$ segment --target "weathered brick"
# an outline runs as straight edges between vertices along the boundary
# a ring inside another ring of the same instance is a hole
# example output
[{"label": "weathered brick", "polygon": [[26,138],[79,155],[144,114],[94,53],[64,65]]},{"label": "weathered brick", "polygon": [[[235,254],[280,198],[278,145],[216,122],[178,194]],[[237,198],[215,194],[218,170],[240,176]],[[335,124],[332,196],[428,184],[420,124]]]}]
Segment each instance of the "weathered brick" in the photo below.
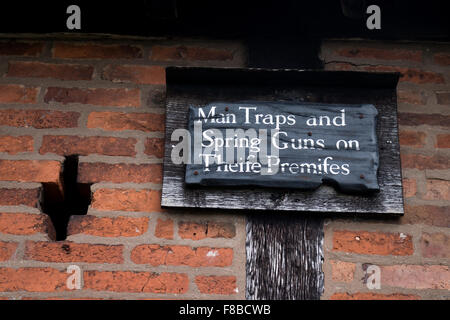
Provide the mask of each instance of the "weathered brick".
[{"label": "weathered brick", "polygon": [[415,179],[405,178],[403,178],[403,193],[405,198],[413,197],[416,195],[417,191],[417,183]]},{"label": "weathered brick", "polygon": [[0,160],[0,180],[7,181],[34,182],[49,183],[60,184],[61,163],[59,161],[45,160]]},{"label": "weathered brick", "polygon": [[420,296],[412,294],[402,294],[400,293],[386,294],[367,292],[358,292],[356,293],[335,293],[331,296],[330,300],[420,300]]},{"label": "weathered brick", "polygon": [[89,104],[99,106],[130,107],[140,107],[140,90],[136,88],[73,88],[53,87],[49,87],[45,95],[44,100],[46,103],[57,102],[64,104],[76,103],[85,104]]},{"label": "weathered brick", "polygon": [[341,261],[331,260],[330,263],[331,263],[332,271],[332,280],[336,282],[352,282],[354,277],[355,269],[356,271],[356,266],[354,263]]},{"label": "weathered brick", "polygon": [[33,150],[33,137],[29,136],[0,136],[0,152],[5,152],[11,154],[15,154],[23,152],[32,152]]},{"label": "weathered brick", "polygon": [[405,224],[424,224],[433,226],[444,227],[450,227],[450,219],[448,218],[450,215],[450,207],[448,206],[419,205],[411,205],[405,204],[405,215],[401,217],[401,222]]},{"label": "weathered brick", "polygon": [[166,61],[164,62],[173,61],[222,61],[233,60],[233,53],[228,50],[212,48],[201,47],[187,46],[161,46],[157,45],[152,47],[150,56],[151,60],[156,61]]},{"label": "weathered brick", "polygon": [[422,256],[426,258],[442,258],[446,259],[450,258],[450,238],[447,234],[441,233],[423,233],[421,240]]},{"label": "weathered brick", "polygon": [[450,105],[450,91],[439,91],[435,93],[437,94],[436,95],[437,103],[441,105]]},{"label": "weathered brick", "polygon": [[431,155],[431,156],[419,154],[407,154],[401,153],[401,160],[402,168],[407,168],[423,170],[428,169],[448,169],[450,166],[450,162],[448,157],[441,155]]},{"label": "weathered brick", "polygon": [[400,145],[404,146],[408,146],[417,148],[421,148],[425,146],[426,133],[418,131],[402,130],[401,129],[399,136],[400,141]]},{"label": "weathered brick", "polygon": [[79,169],[78,182],[83,183],[109,182],[122,183],[128,182],[143,183],[162,183],[162,166],[159,164],[129,164],[123,163],[119,164],[95,163],[84,162],[79,164]]},{"label": "weathered brick", "polygon": [[168,294],[181,294],[187,292],[189,285],[189,280],[187,274],[173,273],[160,273],[124,271],[84,271],[84,288],[97,291],[124,292],[142,292]]},{"label": "weathered brick", "polygon": [[31,104],[37,102],[37,97],[39,92],[39,88],[33,87],[28,87],[23,85],[15,84],[0,84],[0,103],[14,103]]},{"label": "weathered brick", "polygon": [[238,291],[236,281],[236,276],[195,276],[195,282],[199,291],[205,294],[218,294],[227,295],[236,294]]},{"label": "weathered brick", "polygon": [[401,73],[399,81],[402,82],[409,82],[417,84],[428,84],[426,83],[435,84],[441,84],[446,82],[442,74],[429,71],[426,71],[414,68],[410,68],[394,66],[385,66],[379,65],[377,66],[364,66],[360,68],[366,71],[385,72],[397,72]]},{"label": "weathered brick", "polygon": [[381,255],[412,255],[414,250],[411,236],[407,235],[392,233],[357,231],[335,231],[333,235],[333,250],[360,254]]},{"label": "weathered brick", "polygon": [[78,44],[74,43],[55,43],[53,50],[53,58],[74,59],[127,59],[142,58],[143,54],[140,47],[129,45],[109,45],[90,43],[82,43]]},{"label": "weathered brick", "polygon": [[156,131],[164,132],[165,118],[163,114],[141,113],[106,112],[91,112],[88,117],[87,128],[100,128],[109,131],[113,131],[134,130],[147,132]]},{"label": "weathered brick", "polygon": [[49,217],[45,214],[37,214],[15,213],[0,213],[0,233],[10,234],[17,235],[31,235],[41,233],[48,234],[50,238],[54,238],[54,231],[52,223]]},{"label": "weathered brick", "polygon": [[181,221],[178,225],[178,232],[181,238],[185,239],[200,240],[206,238],[231,238],[235,237],[236,233],[234,224],[230,223],[220,222],[216,222],[210,221],[201,223],[195,222],[189,222]]},{"label": "weathered brick", "polygon": [[11,258],[14,254],[15,253],[18,246],[18,243],[12,242],[8,242],[0,241],[0,262],[10,260]]},{"label": "weathered brick", "polygon": [[18,206],[23,205],[31,207],[37,207],[40,196],[41,190],[40,188],[23,189],[13,188],[0,188],[0,205],[5,206]]},{"label": "weathered brick", "polygon": [[450,200],[450,181],[434,179],[427,179],[426,184],[426,192],[424,196],[423,195],[423,199],[428,200]]},{"label": "weathered brick", "polygon": [[436,53],[433,57],[434,63],[444,66],[446,66],[450,65],[450,53]]},{"label": "weathered brick", "polygon": [[118,211],[141,212],[152,212],[156,211],[158,212],[162,211],[160,204],[161,195],[160,191],[152,190],[117,189],[99,189],[94,192],[92,204],[92,208],[102,211]]},{"label": "weathered brick", "polygon": [[339,55],[345,57],[363,59],[393,60],[420,62],[422,61],[422,51],[416,50],[407,50],[395,48],[393,49],[373,48],[367,47],[359,47],[357,48],[347,48],[339,49],[335,52]]},{"label": "weathered brick", "polygon": [[164,85],[166,81],[165,74],[165,68],[160,66],[131,65],[109,65],[105,67],[102,75],[103,79],[108,80],[115,82],[119,82],[155,85]]},{"label": "weathered brick", "polygon": [[158,158],[163,158],[164,156],[164,140],[161,138],[147,138],[145,144],[145,148],[144,153],[150,156],[154,156]]},{"label": "weathered brick", "polygon": [[0,55],[7,56],[39,56],[42,52],[44,47],[43,43],[33,42],[25,42],[7,41],[9,42],[2,41],[0,44]]},{"label": "weathered brick", "polygon": [[30,77],[35,78],[52,78],[62,80],[90,80],[93,74],[94,68],[88,65],[68,64],[58,64],[38,62],[17,61],[9,62],[9,66],[7,74],[8,77],[21,77],[26,78]]},{"label": "weathered brick", "polygon": [[106,264],[112,264],[123,263],[123,245],[108,245],[98,244],[76,243],[66,241],[64,242],[46,242],[42,241],[38,242],[31,241],[27,241],[25,245],[25,259],[47,262],[57,262],[61,263],[74,262],[99,263]]},{"label": "weathered brick", "polygon": [[399,89],[398,92],[398,101],[402,103],[407,103],[411,104],[422,105],[426,103],[426,99],[422,92],[420,91],[415,90]]},{"label": "weathered brick", "polygon": [[135,146],[137,139],[133,138],[100,137],[100,136],[85,137],[77,136],[46,136],[43,137],[42,145],[39,151],[40,154],[53,153],[61,155],[82,155],[97,154],[113,156],[136,156]]},{"label": "weathered brick", "polygon": [[394,265],[390,266],[381,266],[381,286],[387,286],[404,288],[409,289],[431,289],[450,290],[450,272],[448,266],[440,265]]},{"label": "weathered brick", "polygon": [[450,127],[450,116],[443,115],[439,114],[430,114],[408,113],[399,113],[398,116],[399,124],[401,125],[410,126],[429,125],[433,126]]},{"label": "weathered brick", "polygon": [[56,292],[68,290],[66,282],[69,275],[66,272],[51,268],[20,268],[16,269],[12,268],[0,268],[0,291],[7,292],[21,291],[34,292]]},{"label": "weathered brick", "polygon": [[22,110],[6,109],[4,110],[0,110],[0,125],[16,127],[33,127],[38,129],[57,128],[73,128],[78,126],[78,120],[81,115],[77,112],[64,112],[53,110]]},{"label": "weathered brick", "polygon": [[152,245],[140,245],[134,248],[131,253],[131,260],[137,264],[149,264],[153,266],[166,265],[182,265],[194,267],[206,267],[210,266],[217,267],[223,267],[232,265],[233,255],[233,248],[214,248],[206,247],[192,248],[188,246],[180,246],[176,245],[170,246],[161,246],[157,244]]},{"label": "weathered brick", "polygon": [[439,148],[450,148],[450,134],[438,134],[436,137],[436,147]]},{"label": "weathered brick", "polygon": [[173,239],[174,231],[174,223],[172,219],[163,219],[157,218],[157,223],[155,229],[155,236],[159,238],[172,239]]},{"label": "weathered brick", "polygon": [[71,215],[67,230],[68,236],[73,235],[80,234],[104,237],[134,237],[139,236],[147,232],[149,220],[147,217],[121,217],[121,216],[112,218],[110,217],[98,217],[87,215],[82,216],[80,215]]}]

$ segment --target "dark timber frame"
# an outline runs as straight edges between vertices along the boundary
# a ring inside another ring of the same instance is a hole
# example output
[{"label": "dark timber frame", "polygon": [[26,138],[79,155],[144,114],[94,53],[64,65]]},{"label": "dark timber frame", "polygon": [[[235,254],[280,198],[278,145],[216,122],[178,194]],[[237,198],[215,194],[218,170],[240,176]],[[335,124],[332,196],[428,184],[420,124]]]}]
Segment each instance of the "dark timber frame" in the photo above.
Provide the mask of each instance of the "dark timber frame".
[{"label": "dark timber frame", "polygon": [[[358,72],[274,70],[248,69],[172,68],[167,69],[167,99],[166,132],[164,168],[164,180],[162,194],[162,206],[225,209],[248,209],[261,210],[357,213],[376,213],[403,214],[403,200],[397,122],[396,94],[395,89],[398,77],[394,74],[373,74]],[[305,191],[282,189],[266,189],[221,187],[221,188],[204,187],[188,188],[184,182],[185,165],[173,165],[170,156],[172,142],[170,138],[173,130],[187,127],[189,105],[201,106],[213,101],[226,101],[233,102],[239,100],[284,101],[301,101],[331,103],[373,103],[378,111],[377,131],[380,162],[378,177],[380,192],[369,195],[354,195],[341,193],[328,186],[323,186],[313,191]]]}]

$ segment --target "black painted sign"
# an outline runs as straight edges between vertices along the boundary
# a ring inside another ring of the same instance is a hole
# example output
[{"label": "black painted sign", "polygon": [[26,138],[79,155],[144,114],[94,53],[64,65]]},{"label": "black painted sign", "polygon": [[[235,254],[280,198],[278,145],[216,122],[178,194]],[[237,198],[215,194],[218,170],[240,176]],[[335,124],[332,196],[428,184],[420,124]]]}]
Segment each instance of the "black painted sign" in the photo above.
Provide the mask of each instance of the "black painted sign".
[{"label": "black painted sign", "polygon": [[316,189],[323,183],[331,184],[343,192],[365,192],[378,191],[377,173],[379,162],[376,129],[377,108],[370,104],[350,105],[277,102],[250,102],[234,103],[218,102],[200,106],[191,106],[189,112],[189,129],[191,140],[191,152],[190,163],[186,165],[185,182],[188,186],[202,185],[207,186],[249,186],[297,189]]}]

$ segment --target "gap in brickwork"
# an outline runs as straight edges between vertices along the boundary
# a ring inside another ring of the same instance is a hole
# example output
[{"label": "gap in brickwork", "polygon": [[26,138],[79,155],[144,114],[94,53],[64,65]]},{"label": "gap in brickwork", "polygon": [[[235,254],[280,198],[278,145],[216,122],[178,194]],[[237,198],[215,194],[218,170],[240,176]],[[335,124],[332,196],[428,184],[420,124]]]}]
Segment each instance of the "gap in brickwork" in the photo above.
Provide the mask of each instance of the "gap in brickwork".
[{"label": "gap in brickwork", "polygon": [[56,235],[56,241],[66,240],[67,234],[67,228],[71,215],[85,215],[91,202],[91,184],[81,184],[77,182],[78,170],[78,155],[71,155],[65,157],[62,174],[62,192],[57,192],[54,184],[43,184],[43,195],[41,203],[42,211],[50,217],[54,226]]}]

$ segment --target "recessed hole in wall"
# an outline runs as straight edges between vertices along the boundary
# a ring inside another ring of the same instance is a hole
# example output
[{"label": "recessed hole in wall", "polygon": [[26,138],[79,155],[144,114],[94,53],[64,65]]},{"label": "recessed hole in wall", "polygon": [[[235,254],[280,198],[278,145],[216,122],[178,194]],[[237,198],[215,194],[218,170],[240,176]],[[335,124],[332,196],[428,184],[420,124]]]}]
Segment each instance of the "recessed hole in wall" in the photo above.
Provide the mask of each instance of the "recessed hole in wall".
[{"label": "recessed hole in wall", "polygon": [[43,195],[41,203],[42,211],[50,216],[55,229],[57,241],[65,240],[67,236],[67,227],[71,215],[85,215],[91,202],[91,184],[85,184],[77,183],[78,167],[78,155],[65,156],[62,172],[63,189],[62,193],[55,184],[43,183]]}]

